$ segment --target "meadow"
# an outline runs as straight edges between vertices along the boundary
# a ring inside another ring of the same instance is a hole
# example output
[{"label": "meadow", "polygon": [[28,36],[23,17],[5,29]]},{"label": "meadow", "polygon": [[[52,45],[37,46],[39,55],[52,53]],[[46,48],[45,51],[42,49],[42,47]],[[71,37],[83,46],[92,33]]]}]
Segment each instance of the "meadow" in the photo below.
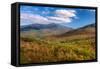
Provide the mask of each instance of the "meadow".
[{"label": "meadow", "polygon": [[32,36],[28,37],[22,36],[20,38],[21,45],[20,43],[20,62],[21,64],[30,63],[39,63],[52,62],[67,61],[65,62],[70,61],[74,61],[89,60],[94,60],[96,58],[95,55],[96,54],[95,51],[96,50],[95,47],[95,35],[85,34],[82,33],[81,35],[74,35],[66,37],[65,36],[63,37],[53,37],[53,36],[42,38],[30,37]]}]

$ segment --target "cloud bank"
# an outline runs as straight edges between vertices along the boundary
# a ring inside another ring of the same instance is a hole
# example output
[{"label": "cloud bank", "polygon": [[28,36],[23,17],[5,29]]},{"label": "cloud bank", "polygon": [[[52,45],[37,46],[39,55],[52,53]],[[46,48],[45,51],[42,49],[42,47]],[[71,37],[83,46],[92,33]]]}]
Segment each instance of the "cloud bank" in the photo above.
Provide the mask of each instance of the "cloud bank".
[{"label": "cloud bank", "polygon": [[[39,14],[27,13],[23,12],[25,13],[21,13],[20,20],[21,20],[21,24],[27,24],[25,25],[29,24],[33,24],[35,23],[42,24],[47,24],[54,23],[59,24],[64,23],[68,23],[72,22],[73,18],[74,18],[78,17],[76,15],[76,11],[74,10],[67,10],[61,9],[63,10],[59,9],[61,10],[56,10],[52,12],[54,14],[50,16],[46,15],[48,16],[43,16]],[[46,13],[45,11],[44,13]],[[41,11],[41,13],[42,13],[42,12]],[[50,13],[49,12],[49,14],[50,14]]]}]

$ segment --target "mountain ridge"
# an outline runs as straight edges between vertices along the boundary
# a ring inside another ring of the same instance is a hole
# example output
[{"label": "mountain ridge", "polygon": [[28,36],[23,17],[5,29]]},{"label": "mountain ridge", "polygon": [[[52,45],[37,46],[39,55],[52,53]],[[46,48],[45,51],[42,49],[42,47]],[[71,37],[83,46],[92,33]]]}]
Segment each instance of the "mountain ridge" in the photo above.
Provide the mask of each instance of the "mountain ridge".
[{"label": "mountain ridge", "polygon": [[31,29],[40,30],[40,29],[44,29],[55,28],[59,28],[72,29],[72,28],[61,25],[53,23],[49,24],[33,24],[22,26],[21,25],[21,29],[20,27],[21,31],[27,31]]},{"label": "mountain ridge", "polygon": [[82,35],[80,34],[84,35],[82,34],[89,35],[95,32],[95,23],[94,23],[92,24],[91,24],[81,27],[77,29],[72,30],[64,33],[64,34],[59,35],[56,37],[61,37],[64,36],[62,37],[66,36],[77,35]]}]

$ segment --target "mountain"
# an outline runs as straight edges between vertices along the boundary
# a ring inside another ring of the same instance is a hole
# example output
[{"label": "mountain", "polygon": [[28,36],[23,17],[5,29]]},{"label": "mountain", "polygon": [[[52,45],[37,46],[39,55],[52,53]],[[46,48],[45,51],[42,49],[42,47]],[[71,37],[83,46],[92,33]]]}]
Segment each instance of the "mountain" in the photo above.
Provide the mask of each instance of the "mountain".
[{"label": "mountain", "polygon": [[73,28],[63,26],[58,24],[52,23],[50,24],[33,24],[22,26],[21,25],[21,29],[20,27],[21,31],[28,31],[34,29],[35,30],[48,29],[63,29],[61,28],[69,30]]},{"label": "mountain", "polygon": [[83,27],[81,28],[91,28],[95,27],[95,23],[91,24],[90,24]]},{"label": "mountain", "polygon": [[72,29],[72,28],[57,24],[53,23],[51,24],[34,24],[23,26],[21,26],[21,32],[24,36],[28,35],[29,36],[36,36],[40,37],[40,36],[44,37],[42,36],[48,36],[53,37],[51,36],[56,37],[69,37],[74,36],[72,37],[81,36],[88,36],[86,37],[94,35],[92,36],[96,35],[94,34],[95,32],[95,24],[91,24],[81,27],[77,29]]},{"label": "mountain", "polygon": [[[36,36],[50,36],[50,35],[59,35],[69,31],[73,29],[72,28],[57,24],[54,23],[51,23],[51,24],[31,24],[31,25],[25,25],[25,26],[22,26],[20,27],[21,32],[24,32],[24,34],[30,35],[33,36],[33,32]],[[30,34],[29,33],[30,33]],[[31,35],[32,34],[32,35]]]},{"label": "mountain", "polygon": [[65,33],[57,36],[58,37],[63,37],[68,36],[66,37],[70,36],[83,35],[90,35],[90,36],[95,34],[95,24],[93,24],[95,23],[91,24],[81,27],[77,29],[72,30]]}]

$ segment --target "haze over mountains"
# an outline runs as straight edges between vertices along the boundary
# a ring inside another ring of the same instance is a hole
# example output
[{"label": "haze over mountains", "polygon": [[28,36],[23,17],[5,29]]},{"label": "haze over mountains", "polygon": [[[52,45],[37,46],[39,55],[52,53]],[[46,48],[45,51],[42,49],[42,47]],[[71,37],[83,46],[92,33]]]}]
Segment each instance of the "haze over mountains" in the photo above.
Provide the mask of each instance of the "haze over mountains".
[{"label": "haze over mountains", "polygon": [[93,24],[95,23],[91,24],[81,27],[77,29],[74,29],[63,34],[60,36],[66,36],[71,35],[69,36],[74,35],[84,35],[82,34],[87,35],[91,35],[95,33],[95,24]]},{"label": "haze over mountains", "polygon": [[53,23],[51,24],[34,24],[22,26],[21,27],[20,29],[22,33],[23,31],[25,35],[25,33],[29,34],[27,33],[32,33],[32,32],[36,34],[37,36],[38,34],[45,35],[59,35],[69,31],[73,29],[72,28],[61,25]]},{"label": "haze over mountains", "polygon": [[53,24],[33,24],[29,25],[21,26],[20,31],[21,29],[21,34],[25,36],[35,36],[40,37],[51,36],[55,37],[53,36],[58,37],[64,37],[78,35],[92,35],[93,34],[94,36],[95,30],[95,23],[84,26],[79,28],[75,29],[61,25],[52,23]]},{"label": "haze over mountains", "polygon": [[21,31],[28,31],[32,29],[36,30],[45,29],[62,29],[71,30],[72,28],[61,25],[53,23],[49,24],[33,24],[21,26]]}]

